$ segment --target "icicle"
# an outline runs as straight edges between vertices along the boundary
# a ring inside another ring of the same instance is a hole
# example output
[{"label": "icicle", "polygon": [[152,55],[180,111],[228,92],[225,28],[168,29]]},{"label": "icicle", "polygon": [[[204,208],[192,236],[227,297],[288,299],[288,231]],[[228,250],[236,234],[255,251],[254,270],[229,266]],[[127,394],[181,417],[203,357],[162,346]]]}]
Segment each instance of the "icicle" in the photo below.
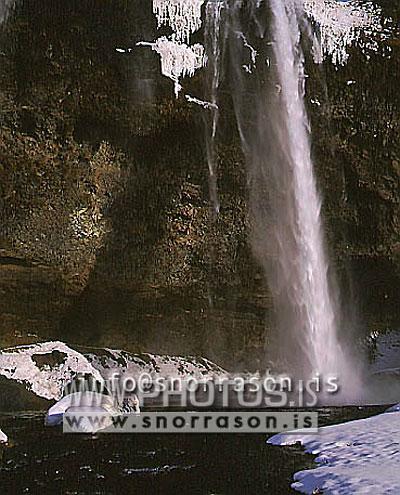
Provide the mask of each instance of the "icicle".
[{"label": "icicle", "polygon": [[189,94],[185,94],[185,97],[188,102],[196,104],[203,107],[203,108],[208,109],[218,110],[218,105],[214,103],[198,99],[198,98],[193,97],[190,95]]},{"label": "icicle", "polygon": [[245,64],[242,66],[244,70],[248,73],[252,73],[253,67],[254,69],[256,65],[256,61],[258,54],[257,50],[252,46],[249,43],[246,37],[242,32],[238,32],[237,34],[239,38],[241,38],[243,42],[244,47],[246,47],[250,52],[250,62],[249,64]]},{"label": "icicle", "polygon": [[205,54],[203,45],[199,44],[190,45],[190,35],[201,27],[201,8],[205,0],[153,0],[153,11],[157,18],[158,26],[169,25],[174,33],[169,37],[164,36],[159,38],[154,42],[139,42],[138,45],[149,46],[160,55],[161,61],[161,70],[162,74],[171,79],[174,83],[175,96],[178,97],[179,93],[182,88],[180,82],[181,78],[187,76],[192,77],[196,70],[204,66],[207,59]]},{"label": "icicle", "polygon": [[[360,41],[362,35],[370,38],[375,33],[382,33],[383,29],[381,19],[382,13],[381,9],[370,2],[351,1],[347,2],[340,2],[336,0],[304,0],[304,8],[306,13],[315,23],[319,30],[320,44],[314,43],[314,58],[316,63],[320,63],[327,57],[332,57],[332,62],[336,65],[343,65],[347,62],[349,55],[347,49],[356,41]],[[370,50],[376,50],[378,45],[375,40],[370,39],[368,44],[364,47]]]},{"label": "icicle", "polygon": [[205,0],[153,0],[153,11],[157,17],[158,27],[165,25],[169,25],[174,33],[174,38],[178,41],[188,43],[190,35],[201,27],[201,8]]}]

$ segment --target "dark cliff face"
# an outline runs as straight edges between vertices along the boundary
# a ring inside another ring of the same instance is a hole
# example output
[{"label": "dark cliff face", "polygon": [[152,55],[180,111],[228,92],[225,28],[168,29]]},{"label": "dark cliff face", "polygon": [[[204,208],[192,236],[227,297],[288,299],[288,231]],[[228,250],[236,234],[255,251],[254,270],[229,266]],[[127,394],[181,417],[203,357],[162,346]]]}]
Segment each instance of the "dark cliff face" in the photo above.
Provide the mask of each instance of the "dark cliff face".
[{"label": "dark cliff face", "polygon": [[[219,346],[226,362],[263,349],[264,311],[271,305],[248,242],[246,175],[238,136],[228,108],[218,146],[218,173],[221,215],[214,221],[210,212],[202,109],[174,96],[171,82],[159,74],[159,57],[147,47],[136,47],[136,42],[156,38],[156,26],[149,1],[19,0],[4,23],[0,38],[0,282],[1,342],[18,342],[18,335],[63,336],[88,343],[98,341],[107,344],[119,338],[126,347],[158,352],[205,352],[215,359],[212,350]],[[400,274],[400,158],[398,73],[400,59],[398,38],[392,37],[390,58],[376,54],[368,61],[355,47],[347,67],[337,70],[328,64],[310,68],[307,95],[311,115],[314,153],[324,204],[331,255],[343,279],[349,270],[355,282],[345,284],[346,295],[352,293],[374,329],[379,322],[396,325],[397,290]],[[193,94],[202,95],[203,74],[200,70],[193,79],[184,82]],[[400,19],[400,15],[388,2],[384,6],[387,14]],[[229,107],[229,86],[225,96]]]}]

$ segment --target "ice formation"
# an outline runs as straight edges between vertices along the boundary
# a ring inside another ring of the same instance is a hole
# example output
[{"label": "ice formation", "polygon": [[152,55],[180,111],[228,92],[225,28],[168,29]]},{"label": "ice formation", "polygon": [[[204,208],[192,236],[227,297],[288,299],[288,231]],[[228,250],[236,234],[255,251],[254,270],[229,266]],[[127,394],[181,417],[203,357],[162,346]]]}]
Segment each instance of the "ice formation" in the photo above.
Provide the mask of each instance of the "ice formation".
[{"label": "ice formation", "polygon": [[248,48],[248,49],[250,53],[250,62],[247,64],[243,65],[243,69],[248,73],[252,73],[253,67],[254,69],[256,65],[256,61],[258,54],[257,50],[254,49],[247,40],[246,36],[241,32],[238,32],[237,34],[239,38],[243,39],[243,43],[244,47]]},{"label": "ice formation", "polygon": [[177,41],[187,43],[189,43],[190,35],[201,27],[201,8],[205,0],[153,0],[153,11],[157,17],[158,27],[165,25],[169,25],[173,31],[173,38]]},{"label": "ice formation", "polygon": [[[319,41],[314,43],[314,60],[319,63],[329,56],[335,65],[342,65],[346,63],[349,56],[348,49],[355,41],[365,44],[365,48],[376,49],[378,44],[373,38],[374,33],[382,32],[381,10],[370,2],[362,2],[358,0],[343,2],[335,0],[303,0],[305,13],[311,19],[319,33]],[[204,52],[204,48],[201,44],[190,45],[190,35],[200,29],[202,23],[201,16],[202,7],[206,0],[153,0],[153,11],[157,18],[158,27],[166,25],[172,29],[172,35],[168,37],[163,36],[152,43],[143,42],[138,44],[150,46],[161,56],[161,73],[173,80],[176,97],[181,89],[180,79],[186,76],[193,76],[196,70],[204,66],[207,60]],[[251,50],[251,63],[243,66],[243,70],[250,73],[255,64],[257,53],[244,37],[245,46]]]},{"label": "ice formation", "polygon": [[160,55],[161,61],[161,73],[172,80],[174,83],[175,94],[177,98],[181,89],[180,79],[186,76],[192,77],[196,70],[204,66],[207,60],[203,45],[197,43],[190,46],[190,35],[201,28],[201,8],[205,0],[153,0],[153,11],[157,18],[158,28],[166,24],[174,31],[170,37],[163,36],[152,42],[139,42],[138,45],[145,46],[149,46]]},{"label": "ice formation", "polygon": [[314,57],[316,62],[319,63],[327,57],[332,57],[332,62],[336,65],[344,65],[347,61],[349,56],[348,49],[354,42],[361,41],[361,38],[369,38],[368,44],[367,48],[373,49],[377,47],[377,43],[372,38],[375,33],[381,33],[383,29],[381,9],[370,2],[353,1],[321,0],[304,0],[304,9],[308,17],[315,23],[315,27],[319,30],[319,46],[314,46]]},{"label": "ice formation", "polygon": [[3,432],[0,429],[0,444],[3,443],[7,443],[8,439],[7,435]]},{"label": "ice formation", "polygon": [[199,99],[191,96],[192,95],[186,94],[185,93],[185,97],[188,102],[196,104],[206,109],[209,109],[218,110],[218,105],[215,103],[202,100]]},{"label": "ice formation", "polygon": [[315,461],[319,466],[315,469],[301,471],[295,474],[292,488],[304,494],[323,493],[334,495],[346,495],[351,493],[376,494],[384,495],[400,493],[400,478],[398,468],[400,460],[400,453],[398,447],[400,441],[399,412],[387,412],[373,417],[321,428],[319,434],[278,434],[269,439],[268,443],[275,445],[292,445],[299,442],[305,447],[306,452],[317,456]]},{"label": "ice formation", "polygon": [[161,61],[161,73],[165,76],[171,79],[174,83],[175,94],[177,97],[181,89],[180,79],[186,76],[192,77],[196,70],[204,66],[206,62],[206,57],[203,45],[197,43],[190,46],[184,43],[179,43],[166,37],[160,37],[153,43],[143,42],[139,42],[138,45],[149,46],[160,55]]}]

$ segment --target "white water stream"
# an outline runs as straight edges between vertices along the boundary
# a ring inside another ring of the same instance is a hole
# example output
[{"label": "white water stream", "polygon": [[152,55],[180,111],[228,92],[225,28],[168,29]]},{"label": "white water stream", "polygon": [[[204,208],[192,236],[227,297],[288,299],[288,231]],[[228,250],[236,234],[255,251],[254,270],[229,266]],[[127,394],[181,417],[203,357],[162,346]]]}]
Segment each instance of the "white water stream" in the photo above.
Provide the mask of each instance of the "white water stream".
[{"label": "white water stream", "polygon": [[[343,3],[332,0],[257,0],[246,2],[242,0],[219,1],[210,0],[206,5],[206,50],[208,57],[210,100],[205,102],[187,95],[189,101],[200,103],[211,114],[207,144],[211,197],[215,211],[219,210],[216,183],[216,131],[220,112],[218,98],[222,60],[220,44],[229,38],[229,75],[235,112],[248,170],[249,204],[252,227],[251,241],[254,253],[264,269],[275,303],[277,337],[269,349],[275,349],[277,361],[282,361],[287,369],[302,377],[317,372],[323,375],[337,375],[351,397],[359,387],[357,369],[344,346],[339,331],[343,326],[336,296],[332,291],[321,216],[321,199],[317,188],[311,152],[309,123],[304,101],[305,86],[304,57],[301,45],[302,36],[311,37],[314,59],[317,63],[328,57],[337,65],[345,63],[348,57],[347,48],[363,34],[367,36],[380,29],[379,8],[376,12],[370,2],[363,4],[355,0]],[[208,62],[201,45],[190,46],[190,34],[200,28],[202,0],[152,0],[159,25],[169,24],[173,32],[171,39],[161,38],[151,45],[161,56],[163,74],[174,80],[177,97],[181,87],[179,78],[192,74]],[[224,17],[227,27],[221,39],[221,7],[229,13]],[[251,43],[251,39],[264,46],[261,57]],[[196,57],[186,57],[187,52],[195,49]],[[167,50],[158,49],[162,40]],[[367,48],[376,46],[372,41]],[[351,382],[353,390],[347,388]]]},{"label": "white water stream", "polygon": [[327,258],[324,243],[324,236],[321,218],[321,200],[318,193],[311,154],[308,119],[304,103],[304,81],[303,56],[300,44],[300,22],[299,18],[302,14],[300,6],[296,0],[270,0],[272,15],[272,23],[273,51],[275,60],[280,114],[271,125],[276,143],[279,160],[274,162],[268,157],[265,165],[273,168],[286,176],[287,189],[281,193],[286,197],[286,207],[276,212],[276,222],[273,227],[277,253],[277,283],[272,289],[286,309],[284,320],[291,330],[300,334],[297,339],[311,368],[323,374],[343,372],[347,367],[343,351],[338,340],[337,321],[336,315],[338,311],[334,304],[329,283]]}]

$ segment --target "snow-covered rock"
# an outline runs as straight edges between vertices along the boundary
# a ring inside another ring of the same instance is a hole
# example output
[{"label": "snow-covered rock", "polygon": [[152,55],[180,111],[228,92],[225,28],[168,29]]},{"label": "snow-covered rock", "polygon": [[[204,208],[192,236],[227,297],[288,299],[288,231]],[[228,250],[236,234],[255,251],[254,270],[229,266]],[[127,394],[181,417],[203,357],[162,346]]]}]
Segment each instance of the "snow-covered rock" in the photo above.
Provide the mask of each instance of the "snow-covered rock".
[{"label": "snow-covered rock", "polygon": [[220,376],[226,375],[226,371],[214,363],[205,358],[189,356],[184,357],[180,356],[158,355],[157,354],[145,353],[136,354],[121,350],[114,350],[106,348],[103,350],[97,350],[94,352],[89,349],[83,351],[85,356],[90,364],[98,371],[105,380],[110,379],[115,371],[135,377],[139,376],[142,373],[146,373],[154,377],[160,376],[174,378],[183,378],[192,377],[198,379],[210,379]]},{"label": "snow-covered rock", "polygon": [[[71,412],[79,415],[83,413],[97,414],[100,413],[110,418],[116,416],[131,414],[140,414],[139,398],[134,393],[118,395],[109,391],[105,382],[97,382],[92,379],[85,376],[79,376],[65,388],[63,398],[61,399],[49,409],[45,419],[48,426],[55,426],[62,423],[64,415]],[[84,431],[88,431],[86,425]],[[102,430],[104,425],[102,423]]]},{"label": "snow-covered rock", "polygon": [[[191,378],[208,380],[226,375],[226,371],[205,358],[185,357],[150,354],[146,353],[136,354],[120,350],[80,348],[74,349],[61,342],[46,342],[0,350],[0,398],[15,394],[20,400],[16,402],[19,409],[30,408],[35,399],[42,398],[51,401],[58,401],[62,398],[65,388],[79,376],[91,377],[95,381],[101,383],[107,382],[117,375],[136,380],[143,374],[150,375],[152,380],[158,377],[169,378]],[[132,410],[131,397],[126,397],[124,402],[125,412]],[[9,388],[4,389],[9,385],[20,387]],[[0,399],[0,410],[4,401]],[[9,405],[6,410],[14,410]],[[34,409],[43,407],[43,403]]]},{"label": "snow-covered rock", "polygon": [[83,355],[61,342],[46,342],[37,344],[16,347],[0,351],[0,375],[22,384],[35,394],[49,400],[57,400],[61,398],[64,387],[77,374],[90,374],[97,380],[103,380],[100,374]]},{"label": "snow-covered rock", "polygon": [[347,495],[353,493],[388,495],[400,494],[400,477],[399,473],[400,457],[400,415],[396,412],[388,412],[372,417],[321,428],[318,434],[279,434],[269,438],[268,443],[281,446],[302,443],[307,453],[317,455],[315,461],[319,466],[315,469],[301,471],[295,474],[292,488],[304,494],[321,493],[332,495]]}]

